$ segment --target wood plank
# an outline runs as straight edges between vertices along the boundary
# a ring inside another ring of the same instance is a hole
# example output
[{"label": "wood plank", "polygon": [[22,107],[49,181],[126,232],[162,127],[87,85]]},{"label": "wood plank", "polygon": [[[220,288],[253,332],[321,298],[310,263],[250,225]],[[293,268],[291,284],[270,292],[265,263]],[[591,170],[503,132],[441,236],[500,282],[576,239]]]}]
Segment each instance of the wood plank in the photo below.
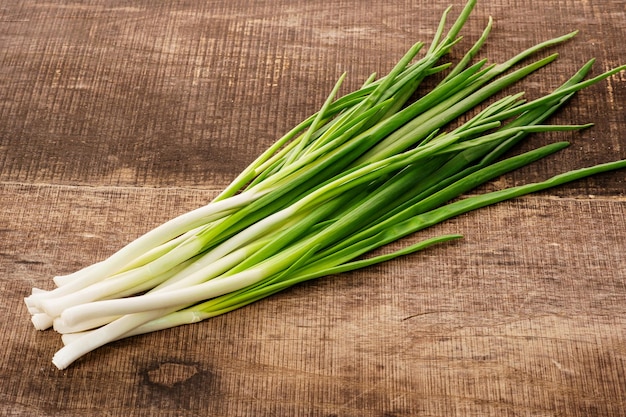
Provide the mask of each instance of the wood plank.
[{"label": "wood plank", "polygon": [[[372,2],[367,8],[350,2],[339,6],[319,1],[284,4],[227,0],[212,2],[181,2],[155,7],[150,1],[127,7],[124,2],[88,3],[72,6],[64,3],[24,1],[5,10],[6,25],[0,25],[1,59],[4,76],[0,78],[0,141],[2,161],[0,174],[5,181],[77,184],[216,187],[221,188],[264,148],[320,106],[341,72],[348,71],[346,90],[358,87],[371,72],[385,73],[414,41],[429,41],[447,2],[436,2],[427,8],[398,1]],[[537,0],[518,5],[501,1],[481,2],[467,27],[465,47],[479,35],[491,14],[497,25],[483,55],[496,63],[540,41],[579,29],[578,38],[559,47],[560,60],[520,86],[531,98],[555,88],[591,57],[599,59],[595,73],[625,63],[622,40],[624,1],[604,1],[602,7],[571,0],[552,5]],[[592,130],[578,134],[540,135],[538,141],[571,140],[572,149],[524,174],[532,181],[559,170],[601,162],[626,149],[622,128],[626,89],[618,76],[584,92],[569,108],[555,117],[554,123],[601,122]],[[624,177],[607,176],[584,182],[569,192],[607,195],[624,192]]]},{"label": "wood plank", "polygon": [[[4,185],[0,194],[6,228],[3,232],[2,252],[3,316],[16,318],[0,324],[6,355],[2,362],[2,374],[13,382],[2,389],[2,402],[9,405],[9,415],[29,415],[47,412],[63,416],[95,408],[119,415],[195,415],[200,409],[212,415],[396,415],[521,415],[618,416],[626,403],[626,319],[623,245],[626,229],[618,226],[626,216],[625,201],[610,199],[574,199],[526,197],[456,218],[426,233],[465,233],[464,241],[442,246],[380,266],[295,287],[269,299],[209,321],[114,343],[97,351],[64,372],[55,371],[48,361],[61,344],[57,334],[30,329],[21,297],[33,286],[50,288],[49,275],[98,260],[123,243],[124,238],[164,220],[163,213],[189,209],[207,199],[206,192],[184,189],[116,188]],[[26,207],[49,208],[47,216]],[[26,367],[29,378],[20,377]]]}]

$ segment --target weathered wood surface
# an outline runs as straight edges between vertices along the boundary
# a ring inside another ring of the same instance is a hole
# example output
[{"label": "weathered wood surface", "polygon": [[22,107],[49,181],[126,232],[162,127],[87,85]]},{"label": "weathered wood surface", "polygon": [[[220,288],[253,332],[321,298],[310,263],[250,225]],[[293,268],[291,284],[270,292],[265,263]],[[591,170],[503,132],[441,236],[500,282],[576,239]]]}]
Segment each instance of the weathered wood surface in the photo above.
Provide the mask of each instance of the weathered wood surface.
[{"label": "weathered wood surface", "polygon": [[[102,259],[133,237],[175,215],[203,204],[278,136],[319,106],[341,72],[349,71],[348,88],[358,86],[373,70],[383,74],[413,41],[429,39],[447,2],[358,1],[332,2],[313,1],[89,2],[8,2],[0,7],[0,308],[1,315],[0,415],[256,416],[623,416],[626,405],[626,174],[622,170],[461,216],[424,233],[464,233],[465,239],[380,266],[303,285],[240,310],[209,321],[114,343],[88,356],[66,371],[57,371],[49,361],[61,344],[57,334],[33,330],[22,299],[33,286],[51,288],[50,278]],[[469,41],[476,38],[491,14],[497,23],[483,55],[495,62],[546,38],[579,29],[580,35],[560,48],[560,60],[522,83],[530,97],[556,86],[591,57],[598,58],[596,73],[626,62],[626,1],[481,1],[464,33]],[[556,122],[597,122],[593,130],[533,136],[533,144],[565,139],[573,143],[564,153],[488,185],[494,188],[542,178],[565,169],[626,157],[626,75],[620,74],[582,93],[552,119]]]}]

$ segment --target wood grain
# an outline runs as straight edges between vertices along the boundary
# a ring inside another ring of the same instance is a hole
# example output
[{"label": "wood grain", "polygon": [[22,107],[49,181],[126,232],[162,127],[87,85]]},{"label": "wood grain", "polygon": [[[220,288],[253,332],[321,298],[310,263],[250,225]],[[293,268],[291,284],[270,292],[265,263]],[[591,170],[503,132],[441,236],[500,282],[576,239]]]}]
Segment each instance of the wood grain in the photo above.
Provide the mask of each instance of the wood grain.
[{"label": "wood grain", "polygon": [[[413,41],[430,39],[447,2],[353,1],[109,1],[39,2],[23,0],[0,6],[0,307],[1,319],[0,416],[154,415],[173,416],[608,416],[623,416],[626,405],[626,174],[621,170],[463,215],[408,240],[440,233],[463,233],[464,239],[386,264],[301,285],[242,309],[205,322],[116,342],[84,358],[66,371],[57,371],[49,361],[61,344],[57,334],[32,330],[22,299],[34,287],[51,288],[51,278],[102,259],[139,234],[180,213],[204,204],[271,142],[319,106],[341,72],[348,71],[346,90],[356,87],[372,72],[385,73]],[[484,0],[479,3],[465,31],[464,46],[477,37],[491,14],[496,26],[483,55],[497,62],[541,40],[579,29],[577,38],[559,47],[560,61],[522,82],[530,98],[555,87],[591,57],[598,58],[594,74],[626,62],[626,1],[527,1]],[[581,93],[551,121],[558,123],[596,122],[585,132],[536,135],[515,151],[558,140],[571,140],[572,146],[562,153],[483,187],[493,189],[539,179],[568,169],[626,157],[626,79],[622,73]]]}]

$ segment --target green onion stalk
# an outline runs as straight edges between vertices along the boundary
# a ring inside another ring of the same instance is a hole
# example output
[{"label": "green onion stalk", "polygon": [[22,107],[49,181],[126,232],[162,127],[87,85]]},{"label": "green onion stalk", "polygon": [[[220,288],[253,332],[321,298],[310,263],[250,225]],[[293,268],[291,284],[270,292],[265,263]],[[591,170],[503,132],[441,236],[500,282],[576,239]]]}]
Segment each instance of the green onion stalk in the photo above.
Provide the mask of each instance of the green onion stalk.
[{"label": "green onion stalk", "polygon": [[61,370],[100,346],[126,337],[201,321],[239,308],[306,281],[367,267],[463,237],[457,233],[429,238],[388,253],[373,255],[375,250],[448,219],[476,209],[603,172],[626,168],[626,159],[566,172],[545,180],[481,194],[464,195],[484,183],[566,148],[568,142],[556,142],[513,156],[511,150],[533,132],[584,130],[592,125],[553,125],[545,122],[577,92],[626,69],[624,65],[588,79],[594,60],[588,61],[564,83],[542,97],[526,101],[523,91],[505,95],[515,84],[558,59],[554,53],[526,63],[534,55],[574,38],[576,32],[542,42],[497,65],[476,59],[492,29],[491,18],[481,35],[456,64],[444,60],[461,41],[460,33],[475,6],[475,0],[469,0],[449,29],[447,22],[451,8],[445,9],[431,44],[415,43],[386,76],[371,75],[358,90],[338,96],[347,74],[342,74],[319,110],[277,140],[208,204],[168,221],[140,237],[102,261],[71,274],[54,277],[54,290],[35,289],[25,300],[35,327],[41,330],[52,328],[61,334],[65,346],[54,355],[53,363]]}]

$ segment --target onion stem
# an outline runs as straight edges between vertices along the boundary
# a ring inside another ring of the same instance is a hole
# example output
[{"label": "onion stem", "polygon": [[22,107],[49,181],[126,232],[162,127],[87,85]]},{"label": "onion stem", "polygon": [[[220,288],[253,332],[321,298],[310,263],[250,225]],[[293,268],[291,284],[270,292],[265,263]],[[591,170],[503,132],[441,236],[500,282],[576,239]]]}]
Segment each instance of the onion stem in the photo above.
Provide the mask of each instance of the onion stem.
[{"label": "onion stem", "polygon": [[[541,42],[501,63],[492,64],[477,58],[494,26],[492,19],[456,65],[442,60],[460,44],[460,34],[477,1],[469,0],[446,33],[450,7],[444,11],[430,46],[416,41],[386,76],[368,78],[360,89],[339,96],[346,74],[342,74],[318,110],[280,138],[236,177],[218,196],[204,206],[178,216],[135,239],[108,258],[69,275],[54,277],[57,288],[48,291],[36,289],[25,300],[35,329],[55,328],[66,344],[52,359],[60,370],[104,344],[130,336],[196,322],[237,309],[305,281],[344,273],[403,256],[463,237],[458,234],[447,234],[412,243],[390,252],[386,246],[443,221],[483,207],[607,171],[626,168],[625,159],[558,174],[544,181],[466,196],[480,185],[567,148],[568,142],[553,143],[516,155],[508,155],[522,140],[533,133],[579,131],[592,127],[590,123],[563,125],[546,123],[547,119],[566,104],[573,95],[626,69],[623,65],[587,79],[594,61],[589,59],[572,77],[550,92],[532,100],[525,99],[523,92],[505,93],[529,75],[556,61],[559,55],[551,54],[521,66],[521,62],[545,49],[573,39],[575,32]],[[429,77],[431,89],[423,87]]]}]

